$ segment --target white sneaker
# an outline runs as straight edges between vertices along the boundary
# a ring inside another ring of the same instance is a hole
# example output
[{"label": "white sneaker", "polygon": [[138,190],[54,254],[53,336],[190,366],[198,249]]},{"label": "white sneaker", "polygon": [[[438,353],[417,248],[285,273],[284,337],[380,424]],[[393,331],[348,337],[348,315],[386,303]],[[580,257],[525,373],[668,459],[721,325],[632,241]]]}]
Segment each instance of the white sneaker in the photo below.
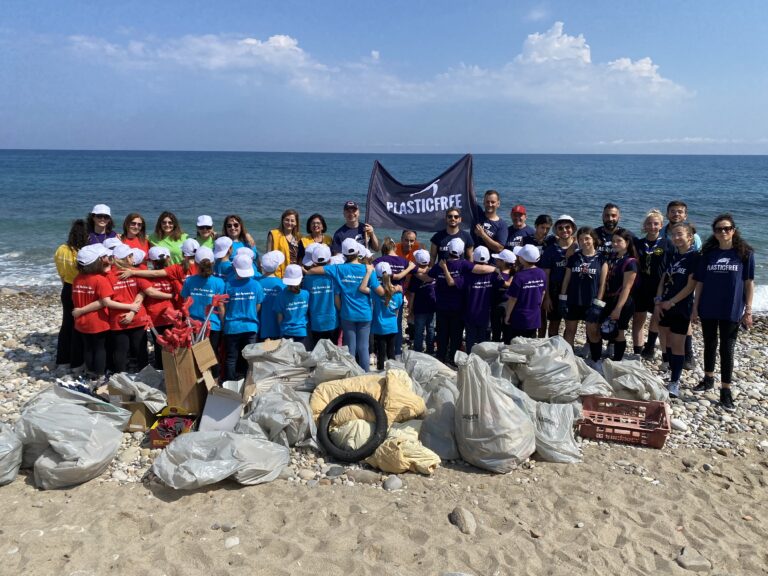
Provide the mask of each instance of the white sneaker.
[{"label": "white sneaker", "polygon": [[667,385],[667,389],[669,394],[671,398],[676,399],[679,397],[679,383],[680,382],[677,381],[673,382],[669,382]]}]

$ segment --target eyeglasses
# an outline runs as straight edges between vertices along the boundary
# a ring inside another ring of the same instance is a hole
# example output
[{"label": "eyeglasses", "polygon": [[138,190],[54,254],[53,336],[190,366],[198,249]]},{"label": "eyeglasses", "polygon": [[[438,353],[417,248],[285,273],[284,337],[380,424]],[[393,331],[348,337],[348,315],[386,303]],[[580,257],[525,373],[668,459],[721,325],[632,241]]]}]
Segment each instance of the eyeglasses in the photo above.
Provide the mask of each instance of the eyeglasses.
[{"label": "eyeglasses", "polygon": [[199,226],[196,228],[203,230],[211,230],[212,228],[212,226]]},{"label": "eyeglasses", "polygon": [[138,227],[144,226],[144,222],[140,221],[133,221],[128,224],[131,226],[140,226]]},{"label": "eyeglasses", "polygon": [[734,231],[734,227],[732,226],[722,226],[718,227],[714,227],[714,232],[719,233],[728,233]]},{"label": "eyeglasses", "polygon": [[110,219],[110,216],[105,214],[96,214],[95,213],[94,218],[99,219]]},{"label": "eyeglasses", "polygon": [[239,223],[229,223],[225,226],[228,228],[233,228],[233,229],[241,227]]}]

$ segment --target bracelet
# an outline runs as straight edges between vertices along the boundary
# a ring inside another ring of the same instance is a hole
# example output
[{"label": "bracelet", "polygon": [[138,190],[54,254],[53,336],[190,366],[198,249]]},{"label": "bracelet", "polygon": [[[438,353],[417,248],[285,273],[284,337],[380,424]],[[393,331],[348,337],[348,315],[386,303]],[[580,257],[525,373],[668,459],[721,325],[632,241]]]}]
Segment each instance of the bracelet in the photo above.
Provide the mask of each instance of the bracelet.
[{"label": "bracelet", "polygon": [[657,296],[655,297],[654,298],[654,302],[659,303],[663,301],[663,298],[661,296]]},{"label": "bracelet", "polygon": [[567,301],[568,297],[567,294],[560,294],[559,296],[559,300],[562,301]]},{"label": "bracelet", "polygon": [[606,303],[603,301],[596,298],[592,300],[592,303],[593,305],[598,307],[600,308],[604,308]]}]

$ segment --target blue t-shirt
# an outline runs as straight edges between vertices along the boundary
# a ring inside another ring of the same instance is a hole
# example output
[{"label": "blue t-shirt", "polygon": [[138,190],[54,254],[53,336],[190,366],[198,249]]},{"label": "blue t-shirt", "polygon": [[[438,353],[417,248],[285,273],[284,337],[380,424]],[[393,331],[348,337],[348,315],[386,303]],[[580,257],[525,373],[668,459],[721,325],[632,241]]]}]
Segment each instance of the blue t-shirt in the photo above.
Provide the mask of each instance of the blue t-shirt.
[{"label": "blue t-shirt", "polygon": [[538,265],[541,269],[549,270],[549,292],[558,295],[564,278],[566,266],[566,253],[569,248],[563,248],[556,242],[545,247]]},{"label": "blue t-shirt", "polygon": [[224,334],[238,334],[251,332],[258,333],[259,327],[259,315],[257,309],[264,299],[264,291],[260,283],[252,278],[239,278],[235,276],[226,283],[226,291],[229,296],[226,306],[224,329]]},{"label": "blue t-shirt", "polygon": [[569,306],[590,306],[598,294],[603,261],[602,255],[596,252],[593,256],[586,256],[580,251],[568,258],[567,267],[571,272],[567,292]]},{"label": "blue t-shirt", "polygon": [[[224,281],[220,278],[213,276],[205,278],[199,275],[194,275],[188,277],[184,282],[181,292],[182,298],[192,297],[193,303],[190,307],[190,316],[195,319],[200,321],[204,321],[206,317],[206,307],[212,304],[213,296],[226,293],[226,287]],[[221,322],[218,314],[215,311],[211,314],[209,323],[211,330],[216,331],[221,330]]]},{"label": "blue t-shirt", "polygon": [[460,230],[455,234],[450,234],[445,230],[440,230],[431,237],[431,243],[437,246],[437,257],[436,262],[448,258],[448,243],[455,238],[459,238],[464,241],[465,247],[465,252],[461,255],[462,259],[466,253],[466,249],[474,247],[474,243],[470,234],[464,230]]},{"label": "blue t-shirt", "polygon": [[353,238],[359,243],[365,245],[365,224],[361,222],[356,228],[351,228],[344,224],[338,229],[337,229],[332,238],[331,249],[332,254],[337,254],[341,252],[341,245],[346,238]]},{"label": "blue t-shirt", "polygon": [[275,303],[275,312],[283,315],[282,321],[280,324],[281,336],[290,337],[307,337],[307,316],[309,301],[309,295],[307,291],[303,289],[296,293],[286,287],[276,296]]},{"label": "blue t-shirt", "polygon": [[403,296],[401,292],[395,292],[390,299],[389,304],[385,306],[384,297],[374,293],[371,294],[372,308],[372,332],[377,335],[396,334],[398,330],[397,321],[398,312],[403,304]]},{"label": "blue t-shirt", "polygon": [[539,328],[541,323],[541,305],[545,288],[546,278],[545,272],[537,266],[519,271],[515,274],[507,292],[507,297],[516,299],[509,323],[515,330],[529,330]]},{"label": "blue t-shirt", "polygon": [[739,322],[743,314],[745,304],[744,293],[744,282],[754,279],[755,261],[753,252],[750,253],[746,263],[740,259],[735,249],[724,250],[716,248],[702,254],[694,278],[703,284],[698,307],[698,314],[702,319],[725,320],[732,322]]},{"label": "blue t-shirt", "polygon": [[483,326],[487,326],[490,321],[490,314],[491,304],[494,288],[494,280],[499,276],[498,272],[494,272],[483,274],[474,274],[470,269],[464,272],[465,305],[464,314],[464,319],[467,324]]},{"label": "blue t-shirt", "polygon": [[[353,322],[370,322],[372,317],[371,305],[369,296],[359,291],[359,287],[366,273],[366,265],[357,263],[347,263],[335,265],[329,265],[324,268],[325,274],[333,278],[336,288],[341,300],[341,319]],[[369,278],[368,286],[372,292],[380,285],[377,277],[372,273]]]},{"label": "blue t-shirt", "polygon": [[[507,241],[507,224],[500,216],[496,221],[488,219],[483,208],[478,205],[476,213],[476,224],[482,225],[486,233],[489,237],[503,246],[505,246]],[[480,236],[476,234],[473,227],[471,233],[471,237],[475,246],[484,246],[488,247]]]},{"label": "blue t-shirt", "polygon": [[634,243],[638,256],[638,275],[639,279],[636,285],[636,290],[655,294],[664,271],[667,260],[676,250],[670,241],[666,238],[660,235],[656,240],[649,240],[645,237],[635,237]]},{"label": "blue t-shirt", "polygon": [[510,277],[510,272],[500,272],[492,279],[493,288],[491,302],[492,308],[505,305],[508,298],[507,294],[506,294],[508,286],[506,284]]},{"label": "blue t-shirt", "polygon": [[225,282],[229,280],[232,275],[234,275],[234,270],[232,262],[228,260],[217,260],[214,265],[214,275],[225,280]]},{"label": "blue t-shirt", "polygon": [[303,286],[309,295],[309,323],[311,331],[316,332],[324,332],[334,330],[338,325],[338,312],[335,307],[335,296],[336,292],[334,280],[330,277],[323,275],[306,274],[303,279]]},{"label": "blue t-shirt", "polygon": [[434,314],[436,303],[435,290],[435,281],[424,282],[417,277],[418,271],[414,270],[410,274],[408,287],[408,291],[413,294],[413,300],[410,304],[414,314]]},{"label": "blue t-shirt", "polygon": [[[618,298],[623,288],[624,280],[624,274],[628,272],[638,272],[637,260],[626,254],[620,258],[614,257],[610,260],[605,293],[606,298]],[[634,283],[637,284],[637,276]],[[602,256],[605,260],[605,255]]]},{"label": "blue t-shirt", "polygon": [[[693,247],[692,249],[683,254],[676,252],[669,257],[664,275],[664,281],[662,295],[662,300],[669,300],[686,287],[690,276],[696,272],[699,263],[700,255]],[[690,317],[694,298],[693,292],[684,299],[675,298],[676,303],[671,310],[675,313]]]},{"label": "blue t-shirt", "polygon": [[273,276],[259,278],[257,281],[261,284],[264,291],[264,298],[262,302],[260,313],[260,339],[276,339],[281,337],[280,327],[277,321],[275,306],[276,297],[281,293],[285,286],[281,279]]},{"label": "blue t-shirt", "polygon": [[506,245],[505,243],[505,248],[511,250],[515,247],[523,245],[526,238],[531,237],[535,234],[535,229],[527,225],[522,228],[518,229],[513,226],[508,226]]},{"label": "blue t-shirt", "polygon": [[539,241],[534,235],[523,237],[523,245],[533,245],[539,248],[541,253],[548,246],[556,243],[556,237],[552,235],[547,235],[543,240]]},{"label": "blue t-shirt", "polygon": [[446,261],[449,272],[455,283],[455,286],[449,286],[446,280],[445,274],[442,268],[439,264],[435,264],[428,273],[430,277],[435,278],[435,310],[441,312],[462,312],[464,304],[464,291],[463,286],[465,273],[474,269],[474,263],[461,259],[451,259]]},{"label": "blue t-shirt", "polygon": [[[701,238],[698,233],[694,233],[693,238],[694,242],[693,244],[696,251],[701,251],[702,246],[702,242]],[[668,238],[670,224],[668,223],[661,228],[660,235],[666,238]]]}]

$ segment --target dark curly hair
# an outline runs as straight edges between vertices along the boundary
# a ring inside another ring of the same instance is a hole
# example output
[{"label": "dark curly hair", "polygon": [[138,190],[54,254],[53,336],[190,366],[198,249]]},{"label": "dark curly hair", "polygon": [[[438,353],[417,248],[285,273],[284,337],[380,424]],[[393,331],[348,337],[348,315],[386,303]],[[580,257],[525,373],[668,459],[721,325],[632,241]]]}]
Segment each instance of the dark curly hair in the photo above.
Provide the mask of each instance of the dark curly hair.
[{"label": "dark curly hair", "polygon": [[76,250],[77,250],[89,244],[89,237],[86,220],[82,219],[75,219],[72,224],[68,236],[67,245]]},{"label": "dark curly hair", "polygon": [[746,262],[754,249],[742,238],[738,229],[735,224],[734,216],[729,213],[723,213],[716,216],[712,222],[711,226],[713,233],[706,241],[702,247],[702,253],[705,254],[715,249],[719,248],[719,242],[714,235],[714,229],[719,222],[725,221],[729,222],[734,229],[732,241],[733,246],[742,262]]}]

